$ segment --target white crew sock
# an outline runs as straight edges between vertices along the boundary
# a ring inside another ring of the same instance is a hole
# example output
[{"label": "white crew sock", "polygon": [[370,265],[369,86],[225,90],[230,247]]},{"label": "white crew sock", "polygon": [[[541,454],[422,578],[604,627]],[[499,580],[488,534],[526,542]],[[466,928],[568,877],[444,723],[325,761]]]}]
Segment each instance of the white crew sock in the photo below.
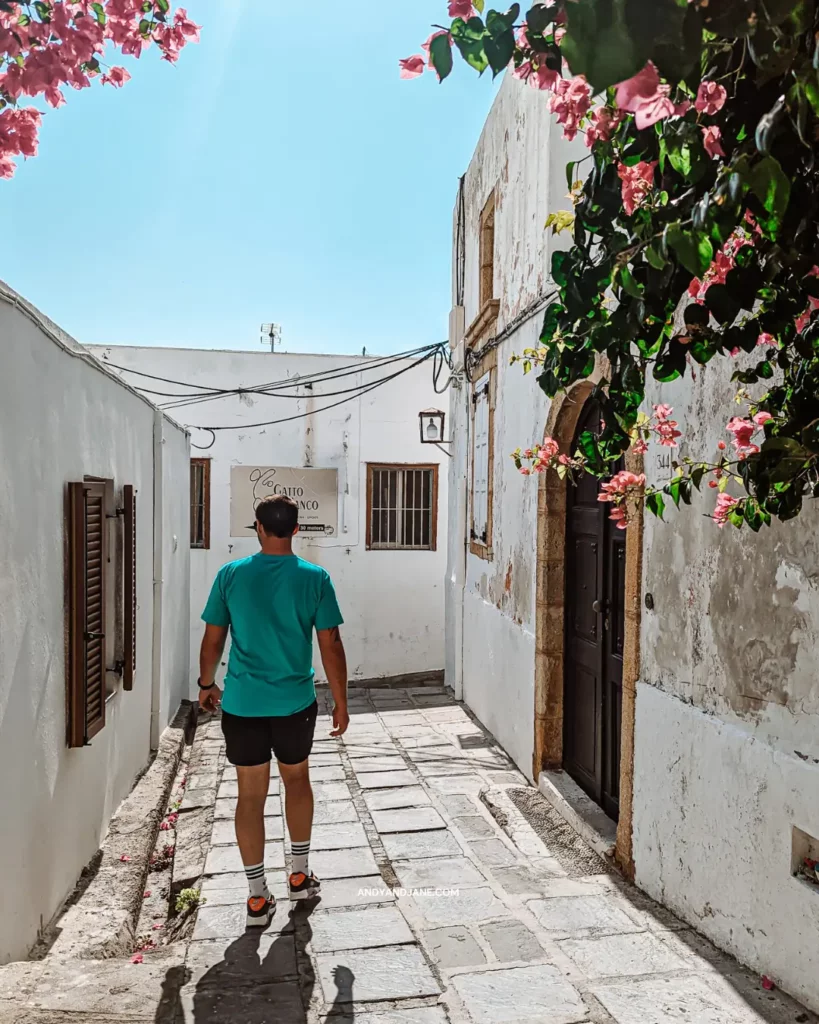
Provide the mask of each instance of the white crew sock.
[{"label": "white crew sock", "polygon": [[305,842],[291,842],[292,862],[292,872],[296,874],[300,873],[309,876],[309,872],[308,863],[310,847],[310,839]]},{"label": "white crew sock", "polygon": [[250,897],[258,897],[269,898],[269,892],[266,880],[264,863],[251,866],[245,866],[245,871],[249,885]]}]

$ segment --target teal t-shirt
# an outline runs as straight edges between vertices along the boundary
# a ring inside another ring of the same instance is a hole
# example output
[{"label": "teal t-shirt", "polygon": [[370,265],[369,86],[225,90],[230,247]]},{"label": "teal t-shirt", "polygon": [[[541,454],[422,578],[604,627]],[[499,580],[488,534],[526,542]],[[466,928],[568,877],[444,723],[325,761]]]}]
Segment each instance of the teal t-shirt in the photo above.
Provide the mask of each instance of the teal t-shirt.
[{"label": "teal t-shirt", "polygon": [[231,646],[222,704],[225,712],[244,717],[287,716],[308,708],[315,699],[312,635],[313,629],[324,630],[339,626],[343,622],[330,576],[324,569],[293,555],[268,555],[260,552],[250,557],[227,564],[218,573],[202,617],[206,624],[231,628]]}]

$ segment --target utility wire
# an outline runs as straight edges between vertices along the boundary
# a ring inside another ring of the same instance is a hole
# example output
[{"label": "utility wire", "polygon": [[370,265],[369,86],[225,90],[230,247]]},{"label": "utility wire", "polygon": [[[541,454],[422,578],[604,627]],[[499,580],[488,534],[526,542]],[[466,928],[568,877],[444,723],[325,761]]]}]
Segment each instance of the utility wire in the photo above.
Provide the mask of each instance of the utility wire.
[{"label": "utility wire", "polygon": [[287,378],[254,387],[227,389],[210,387],[151,374],[105,361],[105,365],[117,370],[150,380],[193,389],[193,393],[189,395],[139,388],[147,393],[180,400],[206,398],[255,393],[268,393],[273,388],[296,388],[357,373],[370,368],[377,369],[401,359],[411,358],[421,353],[434,351],[441,343],[435,343],[397,354],[326,369],[296,378]]},{"label": "utility wire", "polygon": [[[316,384],[321,384],[360,374],[371,369],[381,369],[421,353],[426,358],[434,354],[440,344],[411,351],[408,355],[402,354],[384,358],[377,363],[358,364],[350,368],[338,368],[339,372],[326,375],[319,379],[304,377],[286,382],[284,386],[291,389],[312,387]],[[227,393],[200,397],[192,396],[161,404],[161,408],[166,409],[179,408],[215,400],[233,395],[250,394],[257,394],[283,398],[299,398],[305,396],[277,393],[270,389],[276,385],[267,385],[258,388],[238,389]],[[329,393],[327,396],[346,393],[342,391]],[[326,397],[324,394],[317,397]]]},{"label": "utility wire", "polygon": [[[344,398],[336,402],[305,412],[269,421],[250,424],[215,425],[205,426],[190,424],[185,424],[191,429],[199,429],[208,431],[212,433],[229,430],[244,430],[275,425],[305,418],[312,415],[335,408],[351,400],[351,398]],[[388,377],[362,387],[354,397],[359,398],[387,382],[396,378],[410,371],[432,357],[433,352],[428,352],[412,364],[397,371]],[[212,447],[212,443],[208,447]]]}]

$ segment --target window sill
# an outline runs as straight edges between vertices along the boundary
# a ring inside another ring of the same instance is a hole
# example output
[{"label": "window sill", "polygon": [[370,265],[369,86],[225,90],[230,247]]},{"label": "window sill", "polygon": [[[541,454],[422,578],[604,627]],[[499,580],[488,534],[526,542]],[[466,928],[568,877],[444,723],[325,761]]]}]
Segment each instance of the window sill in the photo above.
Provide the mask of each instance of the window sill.
[{"label": "window sill", "polygon": [[493,561],[493,552],[491,544],[485,544],[471,539],[470,544],[470,550],[471,554],[486,561]]},{"label": "window sill", "polygon": [[471,348],[484,336],[488,329],[496,324],[499,315],[500,299],[489,299],[482,307],[478,315],[472,323],[466,333],[465,342],[467,348]]}]

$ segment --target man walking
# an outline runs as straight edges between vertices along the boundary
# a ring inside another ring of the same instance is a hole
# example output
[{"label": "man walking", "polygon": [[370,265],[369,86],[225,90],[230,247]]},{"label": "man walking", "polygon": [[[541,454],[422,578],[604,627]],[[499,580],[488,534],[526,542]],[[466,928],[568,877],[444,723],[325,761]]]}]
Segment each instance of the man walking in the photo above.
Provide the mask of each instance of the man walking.
[{"label": "man walking", "polygon": [[[247,926],[267,926],[276,907],[267,885],[264,864],[265,838],[264,809],[269,787],[271,755],[276,757],[285,793],[285,812],[291,841],[292,871],[289,877],[290,900],[303,900],[318,895],[320,884],[308,864],[313,816],[313,799],[308,766],[317,715],[317,705],[312,664],[312,630],[316,629],[322,662],[335,701],[332,736],[341,736],[348,727],[346,657],[338,628],[343,622],[328,572],[294,555],[291,542],[298,529],[298,505],[286,495],[265,498],[257,507],[255,528],[262,548],[258,554],[224,565],[218,574],[202,617],[206,625],[200,653],[200,706],[214,712],[221,697],[227,759],[237,768],[238,798],[235,820],[236,834],[250,890],[247,913]],[[215,676],[230,629],[231,647],[224,696],[215,682]]]}]

